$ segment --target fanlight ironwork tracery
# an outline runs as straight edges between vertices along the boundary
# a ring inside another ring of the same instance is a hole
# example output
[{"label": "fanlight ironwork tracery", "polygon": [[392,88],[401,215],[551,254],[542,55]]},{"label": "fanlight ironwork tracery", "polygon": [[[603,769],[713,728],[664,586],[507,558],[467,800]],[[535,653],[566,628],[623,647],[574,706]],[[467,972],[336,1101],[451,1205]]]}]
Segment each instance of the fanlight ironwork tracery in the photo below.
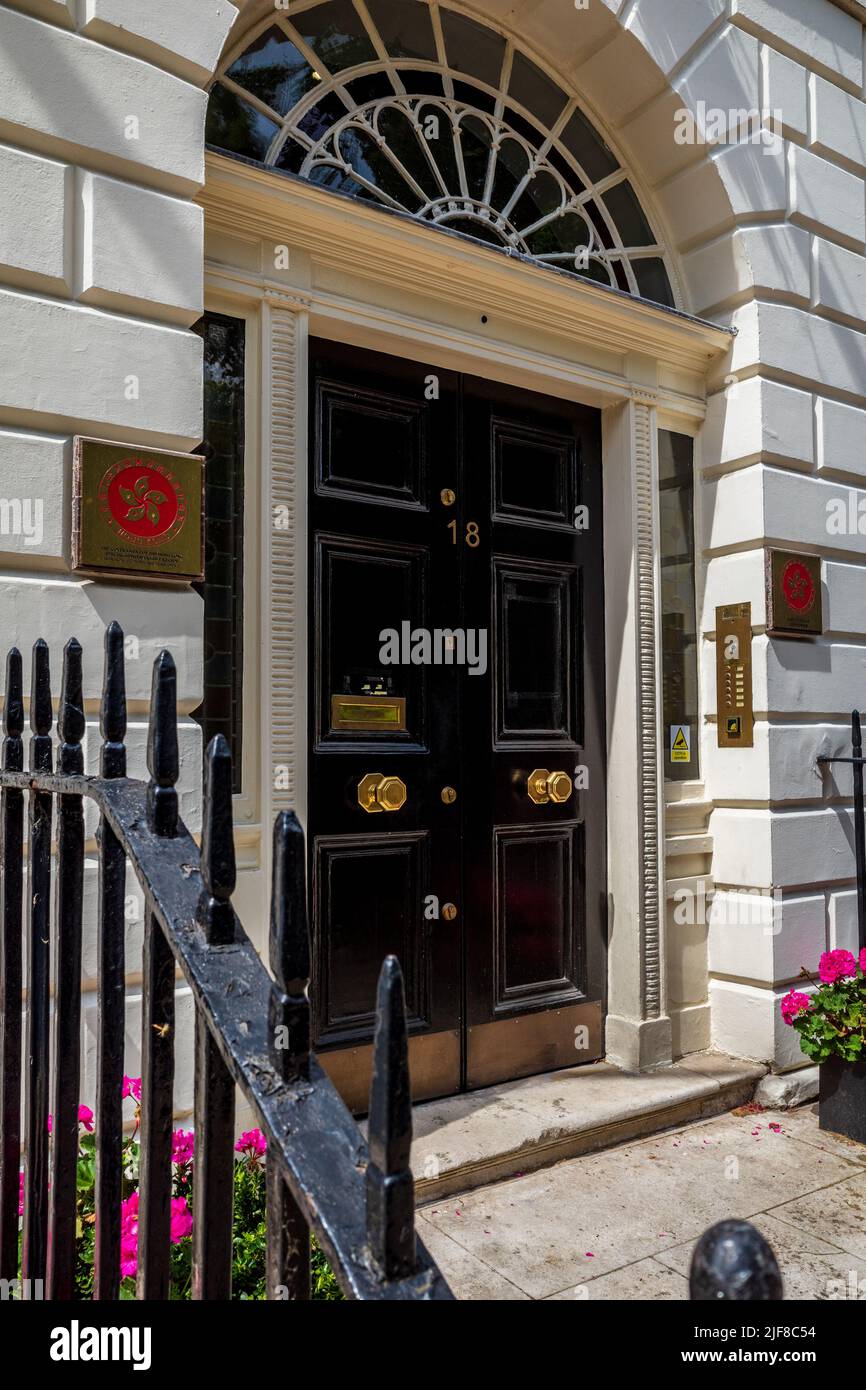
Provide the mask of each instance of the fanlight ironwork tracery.
[{"label": "fanlight ironwork tracery", "polygon": [[230,57],[210,95],[208,144],[342,193],[665,305],[675,304],[663,254],[625,171],[578,105],[577,98],[500,33],[435,0],[303,0],[263,22],[245,48]]}]

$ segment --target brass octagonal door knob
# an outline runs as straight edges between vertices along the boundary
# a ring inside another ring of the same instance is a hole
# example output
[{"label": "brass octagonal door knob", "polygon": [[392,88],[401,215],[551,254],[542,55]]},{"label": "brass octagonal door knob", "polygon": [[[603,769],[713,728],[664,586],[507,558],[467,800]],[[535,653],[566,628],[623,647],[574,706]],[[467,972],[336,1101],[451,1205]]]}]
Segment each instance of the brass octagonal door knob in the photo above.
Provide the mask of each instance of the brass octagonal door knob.
[{"label": "brass octagonal door knob", "polygon": [[530,774],[527,784],[528,795],[534,804],[543,805],[552,802],[556,804],[564,804],[570,799],[573,789],[572,780],[565,771],[549,771],[545,769],[536,769]]},{"label": "brass octagonal door knob", "polygon": [[405,804],[407,797],[407,789],[405,784],[399,777],[391,776],[387,777],[380,773],[372,773],[366,775],[358,785],[358,803],[367,813],[396,812]]}]

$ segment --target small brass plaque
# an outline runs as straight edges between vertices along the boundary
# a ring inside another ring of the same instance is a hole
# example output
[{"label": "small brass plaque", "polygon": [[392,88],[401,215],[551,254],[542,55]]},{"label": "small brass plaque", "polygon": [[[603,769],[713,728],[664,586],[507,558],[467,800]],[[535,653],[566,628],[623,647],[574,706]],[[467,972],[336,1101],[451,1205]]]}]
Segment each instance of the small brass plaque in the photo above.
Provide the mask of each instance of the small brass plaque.
[{"label": "small brass plaque", "polygon": [[363,731],[406,732],[406,701],[404,697],[331,695],[331,731]]},{"label": "small brass plaque", "polygon": [[805,638],[821,635],[823,631],[823,618],[820,556],[775,550],[767,550],[766,559],[767,635]]},{"label": "small brass plaque", "polygon": [[747,603],[716,607],[717,698],[718,747],[753,747],[753,722],[754,724],[751,660],[751,605]]},{"label": "small brass plaque", "polygon": [[74,438],[72,566],[74,570],[119,577],[127,576],[187,582],[202,579],[204,567],[203,532],[204,459],[200,456],[180,454],[80,437]]}]

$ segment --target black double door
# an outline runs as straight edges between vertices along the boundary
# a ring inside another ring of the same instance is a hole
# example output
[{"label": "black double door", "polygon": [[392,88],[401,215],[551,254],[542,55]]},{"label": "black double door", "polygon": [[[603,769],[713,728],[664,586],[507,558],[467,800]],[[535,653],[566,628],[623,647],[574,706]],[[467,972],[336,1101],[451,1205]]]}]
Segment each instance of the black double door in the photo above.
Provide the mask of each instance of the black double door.
[{"label": "black double door", "polygon": [[309,821],[314,943],[313,995],[317,1051],[351,1106],[366,1108],[377,975],[385,954],[396,953],[404,972],[414,1095],[421,1099],[591,1060],[601,1055],[605,953],[605,766],[601,455],[598,413],[584,407],[387,356],[316,340],[311,343],[310,554],[311,584]]}]

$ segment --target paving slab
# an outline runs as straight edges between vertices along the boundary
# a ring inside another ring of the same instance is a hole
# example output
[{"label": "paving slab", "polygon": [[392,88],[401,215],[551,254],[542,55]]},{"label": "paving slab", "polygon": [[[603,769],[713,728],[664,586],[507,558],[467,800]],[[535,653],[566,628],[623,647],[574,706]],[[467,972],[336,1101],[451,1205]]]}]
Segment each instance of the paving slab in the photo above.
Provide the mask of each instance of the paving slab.
[{"label": "paving slab", "polygon": [[866,1168],[866,1147],[843,1136],[818,1129],[818,1106],[815,1102],[784,1113],[767,1117],[775,1119],[782,1125],[783,1132],[801,1142],[809,1144],[825,1151],[848,1159],[859,1166]]},{"label": "paving slab", "polygon": [[568,1157],[597,1150],[694,1119],[720,1113],[748,1100],[766,1068],[717,1054],[696,1054],[650,1073],[629,1073],[605,1062],[565,1069],[414,1107],[412,1165],[421,1202],[548,1166]]},{"label": "paving slab", "polygon": [[418,1234],[441,1269],[448,1268],[448,1283],[458,1300],[509,1301],[528,1301],[529,1296],[465,1249],[450,1237],[439,1230],[419,1213]]},{"label": "paving slab", "polygon": [[688,1278],[662,1265],[655,1259],[645,1259],[626,1266],[567,1290],[549,1296],[546,1301],[593,1301],[616,1300],[679,1301],[688,1300]]},{"label": "paving slab", "polygon": [[[753,1223],[771,1244],[783,1274],[785,1300],[807,1299],[812,1300],[866,1299],[866,1259],[858,1259],[804,1228],[787,1224],[770,1215],[762,1214],[753,1217]],[[655,1255],[654,1260],[687,1279],[690,1267],[694,1241]],[[864,1288],[860,1293],[861,1280]]]},{"label": "paving slab", "polygon": [[[796,1127],[810,1142],[788,1131],[788,1116],[728,1114],[557,1164],[553,1167],[430,1203],[420,1209],[425,1232],[431,1225],[479,1262],[471,1267],[472,1298],[503,1297],[483,1292],[506,1281],[532,1299],[682,1297],[693,1245],[706,1228],[719,1220],[737,1217],[767,1222],[766,1233],[778,1252],[791,1297],[821,1298],[851,1296],[838,1291],[863,1277],[860,1260],[866,1260],[866,1178],[861,1147],[840,1154],[812,1143],[818,1117],[797,1118]],[[441,1267],[449,1277],[448,1246]]]},{"label": "paving slab", "polygon": [[847,1253],[866,1260],[866,1173],[847,1180],[800,1197],[793,1201],[772,1207],[772,1215],[785,1224],[821,1237]]}]

